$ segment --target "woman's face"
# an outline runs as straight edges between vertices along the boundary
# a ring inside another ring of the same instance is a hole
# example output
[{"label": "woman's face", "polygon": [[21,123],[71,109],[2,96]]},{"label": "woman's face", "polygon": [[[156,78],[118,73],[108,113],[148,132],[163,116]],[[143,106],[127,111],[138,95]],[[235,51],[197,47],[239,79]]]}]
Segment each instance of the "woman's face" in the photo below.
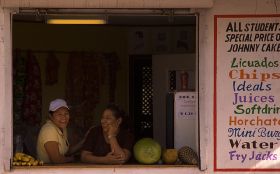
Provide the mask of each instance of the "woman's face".
[{"label": "woman's face", "polygon": [[115,116],[114,116],[112,111],[108,109],[106,109],[103,113],[101,119],[101,125],[103,129],[103,131],[107,132],[109,130],[109,126],[112,125],[116,124],[118,122],[118,118],[117,120]]},{"label": "woman's face", "polygon": [[58,127],[62,129],[67,127],[69,120],[69,110],[67,108],[63,107],[60,108],[55,111],[54,112],[51,117],[52,122]]}]

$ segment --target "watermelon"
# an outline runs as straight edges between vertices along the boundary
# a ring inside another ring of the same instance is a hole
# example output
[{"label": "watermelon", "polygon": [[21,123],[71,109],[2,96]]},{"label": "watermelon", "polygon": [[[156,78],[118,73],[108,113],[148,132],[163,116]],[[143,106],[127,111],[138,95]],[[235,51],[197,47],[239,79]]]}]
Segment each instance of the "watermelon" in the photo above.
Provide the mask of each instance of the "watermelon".
[{"label": "watermelon", "polygon": [[139,140],[138,140],[134,146],[133,148],[134,156],[137,161],[142,164],[153,164],[159,161],[159,160],[161,156],[161,148],[160,144],[151,138],[143,138]]}]

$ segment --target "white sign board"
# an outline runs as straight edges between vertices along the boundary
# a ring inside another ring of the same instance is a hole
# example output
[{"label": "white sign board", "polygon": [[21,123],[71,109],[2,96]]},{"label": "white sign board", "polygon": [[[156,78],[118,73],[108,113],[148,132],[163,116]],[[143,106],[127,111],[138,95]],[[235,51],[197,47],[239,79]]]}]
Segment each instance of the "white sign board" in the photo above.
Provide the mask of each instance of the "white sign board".
[{"label": "white sign board", "polygon": [[280,15],[236,15],[238,16],[217,15],[215,17],[214,74],[214,160],[214,171],[280,171]]},{"label": "white sign board", "polygon": [[176,92],[175,95],[174,99],[175,99],[174,103],[175,111],[175,119],[195,119],[196,115],[195,109],[196,99],[196,93],[194,92]]}]

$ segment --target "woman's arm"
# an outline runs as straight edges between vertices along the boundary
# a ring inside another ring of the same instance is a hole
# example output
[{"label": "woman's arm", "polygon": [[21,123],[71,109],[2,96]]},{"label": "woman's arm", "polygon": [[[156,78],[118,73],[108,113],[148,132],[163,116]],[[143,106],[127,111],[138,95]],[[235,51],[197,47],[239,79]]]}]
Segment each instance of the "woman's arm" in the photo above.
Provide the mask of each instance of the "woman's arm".
[{"label": "woman's arm", "polygon": [[69,155],[73,154],[80,150],[81,149],[84,142],[84,140],[81,140],[80,142],[74,145],[70,145],[69,149],[67,153]]},{"label": "woman's arm", "polygon": [[122,148],[119,144],[117,139],[116,136],[112,136],[110,137],[110,136],[108,137],[111,148],[111,150],[113,153],[113,154],[118,156],[122,159],[123,163],[127,162],[129,159],[131,155],[131,153],[128,149]]},{"label": "woman's arm", "polygon": [[54,141],[49,141],[44,144],[44,146],[45,148],[49,158],[52,163],[65,163],[73,161],[75,159],[72,157],[65,157],[64,155],[60,154],[59,150],[58,143]]},{"label": "woman's arm", "polygon": [[71,145],[71,143],[68,151],[67,154],[71,154],[75,153],[81,149],[87,138],[89,134],[92,129],[93,128],[96,126],[91,126],[93,127],[90,127],[86,133],[81,141],[74,145]]},{"label": "woman's arm", "polygon": [[109,153],[105,156],[96,156],[91,153],[93,152],[86,151],[82,151],[81,156],[81,161],[84,162],[88,163],[103,164],[122,164],[124,163],[124,159],[123,159],[118,155],[116,155],[111,152]]},{"label": "woman's arm", "polygon": [[100,164],[104,163],[104,157],[95,156],[91,153],[93,152],[86,151],[82,151],[81,154],[81,160],[82,162],[91,163],[95,163]]},{"label": "woman's arm", "polygon": [[122,157],[126,157],[127,152],[126,154],[124,150],[124,149],[121,148],[119,144],[116,136],[109,136],[111,135],[108,136],[110,147],[111,145],[111,150],[114,154],[119,155]]},{"label": "woman's arm", "polygon": [[119,134],[121,121],[118,121],[109,126],[108,136],[107,137],[109,141],[110,147],[111,145],[111,152],[115,153],[113,154],[119,155],[123,157],[124,157],[125,154],[123,150],[119,144],[119,143],[117,139],[117,135]]}]

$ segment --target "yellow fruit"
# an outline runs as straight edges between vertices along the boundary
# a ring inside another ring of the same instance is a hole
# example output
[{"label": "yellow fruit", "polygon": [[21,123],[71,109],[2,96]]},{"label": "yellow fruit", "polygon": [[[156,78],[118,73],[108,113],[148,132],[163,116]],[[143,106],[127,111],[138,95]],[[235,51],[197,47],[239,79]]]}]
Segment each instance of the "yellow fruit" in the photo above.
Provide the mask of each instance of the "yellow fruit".
[{"label": "yellow fruit", "polygon": [[162,158],[162,159],[165,164],[173,164],[177,161],[178,157],[178,151],[175,149],[165,149],[164,151],[163,149]]},{"label": "yellow fruit", "polygon": [[25,154],[20,152],[16,152],[18,153],[14,153],[16,154],[14,155],[16,158],[24,156]]},{"label": "yellow fruit", "polygon": [[21,158],[23,157],[19,156],[16,156],[16,161],[21,161]]},{"label": "yellow fruit", "polygon": [[13,162],[17,162],[18,161],[16,157],[13,157]]},{"label": "yellow fruit", "polygon": [[22,156],[21,159],[23,162],[26,162],[31,161],[29,160],[31,159],[26,156]]},{"label": "yellow fruit", "polygon": [[24,155],[25,157],[25,154],[23,153],[18,152],[13,156],[18,160],[16,161],[20,161],[21,160]]},{"label": "yellow fruit", "polygon": [[39,165],[43,165],[44,163],[41,159],[39,162]]},{"label": "yellow fruit", "polygon": [[26,155],[27,154],[20,152],[16,152],[15,156],[19,156],[17,155],[22,156]]},{"label": "yellow fruit", "polygon": [[14,157],[13,158],[13,165],[16,166],[21,166],[19,165],[26,166],[32,166],[43,165],[43,161],[35,160],[35,158],[29,155],[22,153],[15,153]]},{"label": "yellow fruit", "polygon": [[35,158],[29,155],[26,155],[31,161],[32,159],[35,160]]},{"label": "yellow fruit", "polygon": [[39,160],[35,160],[32,165],[35,166],[37,166],[39,162],[37,161]]}]

